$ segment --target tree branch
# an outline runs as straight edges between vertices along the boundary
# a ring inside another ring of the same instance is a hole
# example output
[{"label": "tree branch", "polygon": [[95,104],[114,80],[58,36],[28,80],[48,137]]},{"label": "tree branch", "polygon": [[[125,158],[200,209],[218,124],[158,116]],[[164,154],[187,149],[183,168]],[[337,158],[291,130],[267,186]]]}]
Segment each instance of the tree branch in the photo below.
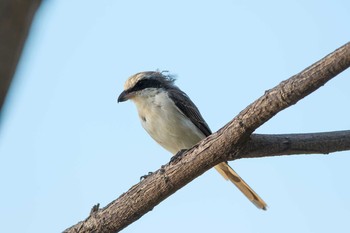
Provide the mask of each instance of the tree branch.
[{"label": "tree branch", "polygon": [[268,134],[252,134],[251,138],[236,157],[236,159],[241,158],[255,158],[271,156],[306,154],[327,154],[341,151],[350,150],[350,129],[345,131],[341,131],[318,133],[292,134],[266,135]]},{"label": "tree branch", "polygon": [[8,90],[10,85],[26,38],[34,15],[42,0],[2,0],[0,3],[0,78],[0,114]]},{"label": "tree branch", "polygon": [[[64,232],[116,232],[121,230],[154,208],[158,204],[176,191],[220,162],[242,158],[242,151],[247,152],[246,142],[247,144],[253,131],[282,110],[294,104],[304,97],[317,89],[341,72],[350,66],[350,42],[343,46],[298,74],[282,82],[274,88],[268,91],[261,97],[251,104],[231,121],[221,129],[200,142],[184,154],[181,159],[170,164],[165,165],[155,173],[139,183],[130,188],[129,191],[123,194],[117,199],[104,208],[93,212],[86,220],[78,223]],[[259,150],[254,150],[255,157],[257,157]],[[255,135],[250,138],[260,137]],[[270,156],[268,153],[264,156]]]}]

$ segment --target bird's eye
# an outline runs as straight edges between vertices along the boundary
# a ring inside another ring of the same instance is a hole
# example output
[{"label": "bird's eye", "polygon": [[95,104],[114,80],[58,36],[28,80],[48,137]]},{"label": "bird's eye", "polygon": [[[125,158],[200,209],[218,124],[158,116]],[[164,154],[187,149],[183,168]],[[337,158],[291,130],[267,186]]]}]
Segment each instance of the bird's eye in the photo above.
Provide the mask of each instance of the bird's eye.
[{"label": "bird's eye", "polygon": [[138,90],[143,90],[141,89],[147,88],[147,80],[141,80],[134,86],[137,87]]},{"label": "bird's eye", "polygon": [[137,91],[142,90],[148,88],[160,88],[162,87],[162,83],[158,80],[152,79],[143,79],[136,83],[134,87],[133,86],[132,91]]}]

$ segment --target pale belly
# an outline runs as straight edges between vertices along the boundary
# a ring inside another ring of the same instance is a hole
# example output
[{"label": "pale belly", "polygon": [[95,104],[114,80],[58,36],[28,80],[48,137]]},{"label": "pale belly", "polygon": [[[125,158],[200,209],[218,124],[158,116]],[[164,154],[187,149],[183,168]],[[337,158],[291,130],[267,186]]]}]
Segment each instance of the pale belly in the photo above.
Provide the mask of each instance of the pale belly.
[{"label": "pale belly", "polygon": [[160,106],[154,105],[149,105],[145,108],[138,108],[139,110],[142,109],[144,111],[139,111],[139,114],[142,125],[152,138],[157,142],[164,148],[173,154],[175,154],[179,151],[183,149],[188,149],[197,143],[206,136],[186,117],[177,109],[173,103],[168,103]]}]

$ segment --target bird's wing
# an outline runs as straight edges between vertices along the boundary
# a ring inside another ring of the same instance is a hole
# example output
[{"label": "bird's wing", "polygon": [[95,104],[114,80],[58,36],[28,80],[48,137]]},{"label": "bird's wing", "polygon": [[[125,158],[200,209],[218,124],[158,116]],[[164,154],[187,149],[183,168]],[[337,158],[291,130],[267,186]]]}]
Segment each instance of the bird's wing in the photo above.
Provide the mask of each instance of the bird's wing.
[{"label": "bird's wing", "polygon": [[[173,100],[178,109],[187,117],[189,118],[194,125],[202,131],[205,136],[209,136],[211,134],[211,130],[201,115],[198,109],[185,93],[178,89],[169,89],[168,92],[169,97]],[[243,194],[259,208],[266,210],[267,206],[266,204],[256,193],[225,161],[215,166],[216,170],[226,179],[228,179],[236,185]]]},{"label": "bird's wing", "polygon": [[169,89],[168,92],[169,97],[173,100],[178,109],[187,117],[188,117],[195,126],[200,129],[202,133],[206,136],[208,136],[212,133],[209,127],[203,118],[195,104],[191,101],[189,97],[183,92],[179,89],[175,88],[173,89]]}]

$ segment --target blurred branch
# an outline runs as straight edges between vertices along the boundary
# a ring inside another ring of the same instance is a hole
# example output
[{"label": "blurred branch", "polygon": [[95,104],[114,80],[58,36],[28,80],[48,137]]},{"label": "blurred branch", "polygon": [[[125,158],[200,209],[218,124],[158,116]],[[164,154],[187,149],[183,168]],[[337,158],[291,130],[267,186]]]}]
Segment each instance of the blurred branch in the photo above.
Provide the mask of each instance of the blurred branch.
[{"label": "blurred branch", "polygon": [[[324,148],[325,144],[324,140],[319,141],[318,145],[310,143],[301,144],[300,138],[307,137],[311,138],[316,135],[300,135],[298,146],[293,140],[294,136],[272,136],[268,141],[268,136],[251,135],[253,131],[284,109],[294,104],[323,85],[338,74],[350,66],[350,42],[343,46],[298,74],[282,82],[274,88],[269,90],[261,97],[247,107],[238,115],[221,129],[200,142],[185,153],[178,160],[166,165],[141,182],[135,185],[107,206],[101,209],[95,208],[87,219],[76,224],[63,232],[118,232],[151,210],[159,203],[203,173],[220,162],[242,158],[282,155],[284,150],[288,154],[303,152],[312,153],[326,153],[343,149],[349,150],[349,131],[345,132],[346,136],[340,133],[338,140],[346,140],[341,147],[331,143],[328,145],[336,148]],[[281,145],[270,152],[266,146],[277,142]]]},{"label": "blurred branch", "polygon": [[5,100],[5,98],[14,75],[19,58],[23,48],[24,43],[27,37],[28,33],[33,17],[41,2],[41,0],[2,0],[0,3],[0,113]]},{"label": "blurred branch", "polygon": [[292,134],[281,134],[277,135],[257,134],[252,134],[251,138],[236,157],[236,159],[241,158],[256,158],[270,156],[288,155],[307,154],[327,154],[335,152],[350,150],[350,130],[343,131],[339,131],[318,133]]}]

